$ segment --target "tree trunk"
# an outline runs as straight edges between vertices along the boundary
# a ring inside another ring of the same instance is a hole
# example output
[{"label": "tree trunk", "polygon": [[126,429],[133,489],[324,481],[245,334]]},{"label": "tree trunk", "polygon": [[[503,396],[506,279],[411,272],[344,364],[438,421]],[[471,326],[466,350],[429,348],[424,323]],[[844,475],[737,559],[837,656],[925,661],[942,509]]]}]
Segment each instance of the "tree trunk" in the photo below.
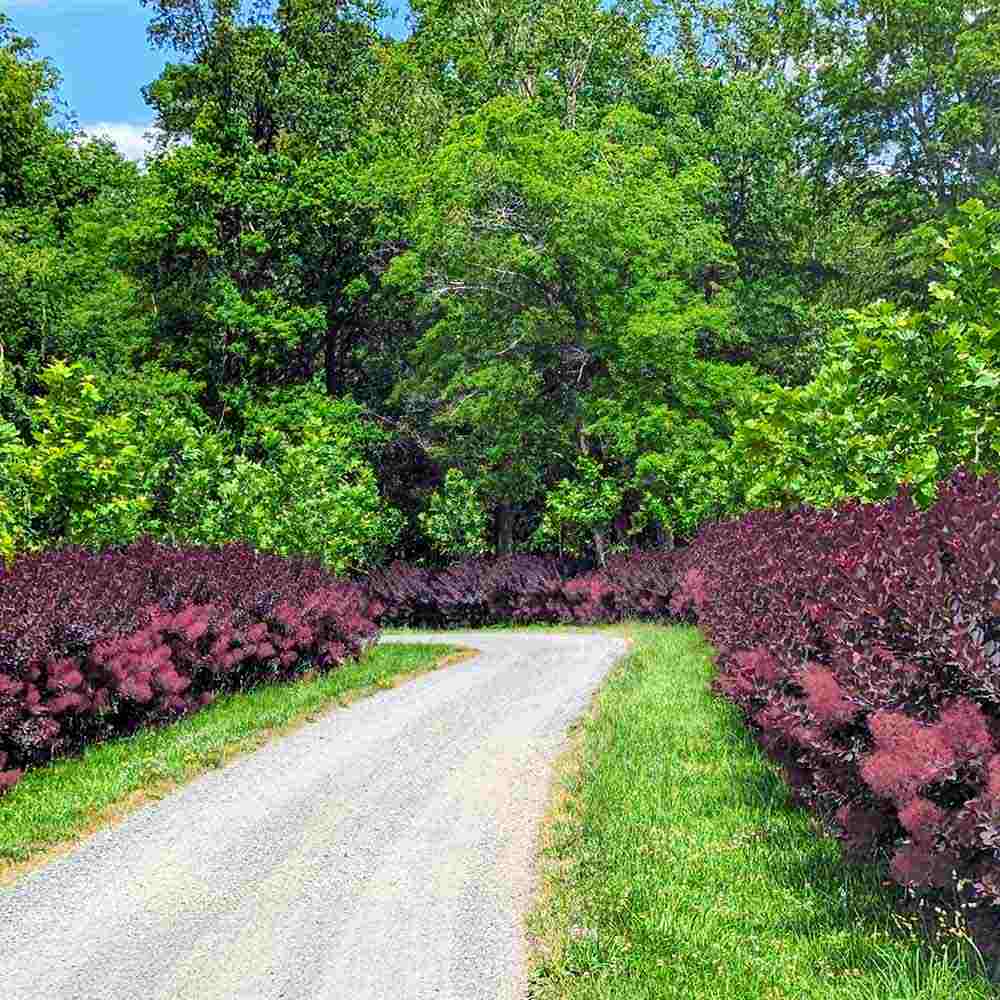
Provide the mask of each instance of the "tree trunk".
[{"label": "tree trunk", "polygon": [[498,507],[496,515],[496,549],[498,555],[511,555],[513,550],[513,511],[510,504],[504,503]]},{"label": "tree trunk", "polygon": [[344,387],[343,368],[343,337],[341,332],[333,329],[328,329],[326,337],[324,365],[325,369],[325,384],[327,394],[332,397],[341,395]]},{"label": "tree trunk", "polygon": [[661,523],[657,522],[656,527],[656,538],[658,547],[670,551],[674,549],[675,545],[673,532],[669,528],[665,528]]},{"label": "tree trunk", "polygon": [[595,527],[592,532],[598,565],[603,568],[606,564],[607,547],[604,532]]}]

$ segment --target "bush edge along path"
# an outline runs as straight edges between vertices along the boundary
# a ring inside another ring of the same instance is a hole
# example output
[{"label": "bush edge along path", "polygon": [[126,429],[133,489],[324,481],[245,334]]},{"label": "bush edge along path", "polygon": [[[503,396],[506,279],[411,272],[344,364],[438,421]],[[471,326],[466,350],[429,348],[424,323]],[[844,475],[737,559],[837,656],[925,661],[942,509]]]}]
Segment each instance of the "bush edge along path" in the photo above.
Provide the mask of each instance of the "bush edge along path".
[{"label": "bush edge along path", "polygon": [[0,886],[9,886],[24,874],[71,850],[80,840],[104,826],[118,822],[143,805],[159,799],[208,770],[224,766],[236,758],[315,721],[329,711],[433,671],[465,661],[475,655],[475,651],[449,644],[378,645],[338,670],[221,696],[208,707],[171,725],[143,728],[130,737],[91,745],[78,757],[67,757],[28,771],[22,780],[0,800]]},{"label": "bush edge along path", "polygon": [[753,742],[732,706],[708,692],[714,654],[694,627],[629,626],[623,631],[635,641],[633,651],[616,667],[573,732],[568,749],[557,765],[550,808],[539,839],[539,900],[527,923],[532,949],[531,1000],[684,1000],[698,995],[725,1000],[979,1000],[995,997],[967,940],[946,935],[930,951],[922,934],[893,917],[894,893],[872,866],[844,865],[835,839],[818,834],[808,813],[791,804],[777,769]]},{"label": "bush edge along path", "polygon": [[[731,707],[708,694],[712,652],[692,628],[630,625],[611,629],[625,635],[634,651],[622,660],[575,728],[554,785],[555,803],[541,834],[540,899],[528,925],[533,949],[532,999],[685,997],[712,989],[719,998],[784,997],[856,1000],[981,1000],[994,995],[978,975],[974,955],[957,939],[929,954],[921,939],[891,921],[892,897],[871,867],[842,867],[833,840],[819,837],[804,812],[789,805],[775,770],[752,744]],[[111,808],[97,813],[97,823],[116,820],[202,772],[314,720],[326,709],[475,654],[474,650],[408,643],[400,636],[337,672],[228,695],[187,720],[88,748],[82,757],[64,759],[30,772],[0,804],[0,843],[7,858],[24,851],[10,837],[12,809],[69,792],[76,810],[56,819],[51,804],[31,811],[35,821],[76,821],[78,836],[96,828],[85,797],[98,771],[112,769],[131,794],[112,798]],[[64,838],[55,849],[36,836],[25,860],[0,868],[0,880],[6,882],[62,853],[75,842]],[[714,852],[724,859],[721,867],[692,867],[691,859]]]}]

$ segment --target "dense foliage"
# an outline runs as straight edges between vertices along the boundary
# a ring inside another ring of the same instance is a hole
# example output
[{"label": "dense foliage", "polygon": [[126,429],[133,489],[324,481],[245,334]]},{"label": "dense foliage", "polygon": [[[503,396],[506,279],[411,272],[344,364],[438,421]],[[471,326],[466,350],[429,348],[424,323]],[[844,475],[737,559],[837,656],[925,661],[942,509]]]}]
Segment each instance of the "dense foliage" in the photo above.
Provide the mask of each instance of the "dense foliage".
[{"label": "dense foliage", "polygon": [[719,651],[718,690],[739,705],[765,749],[781,766],[797,798],[838,831],[852,857],[886,856],[892,878],[921,897],[959,907],[980,948],[996,958],[1000,913],[1000,482],[957,472],[927,511],[920,510],[906,490],[883,504],[847,504],[825,511],[760,512],[705,528],[676,564],[678,581],[671,608],[696,620]]},{"label": "dense foliage", "polygon": [[109,143],[81,136],[58,104],[58,71],[0,15],[0,559],[58,544],[125,544],[144,534],[179,543],[248,542],[275,553],[317,556],[339,572],[367,571],[392,558],[419,560],[546,551],[605,562],[616,552],[693,536],[704,521],[760,507],[888,498],[905,481],[925,505],[939,480],[960,465],[983,472],[997,468],[1000,65],[995,2],[699,0],[412,1],[405,38],[383,37],[378,0],[142,0],[150,15],[149,39],[171,62],[144,90],[159,136],[144,165],[126,163]]},{"label": "dense foliage", "polygon": [[217,693],[296,675],[304,669],[331,670],[358,654],[374,639],[379,608],[360,587],[331,576],[319,563],[262,554],[242,545],[213,548],[172,548],[145,539],[123,549],[96,554],[77,548],[19,558],[10,570],[0,569],[0,791],[13,785],[26,767],[78,749],[95,741],[133,732],[140,725],[171,720],[208,704]]},{"label": "dense foliage", "polygon": [[186,376],[147,365],[139,382],[119,375],[103,375],[85,364],[55,362],[38,373],[46,392],[28,403],[33,439],[26,445],[10,430],[0,440],[0,469],[8,486],[6,505],[0,508],[0,556],[55,539],[93,547],[129,543],[145,533],[166,541],[217,544],[239,540],[278,554],[316,556],[337,571],[376,562],[398,534],[401,518],[382,498],[373,464],[386,439],[376,427],[359,418],[359,408],[349,400],[334,400],[317,390],[270,391],[242,403],[240,437],[215,429],[193,397],[198,387]]},{"label": "dense foliage", "polygon": [[900,482],[909,482],[921,504],[932,500],[937,482],[960,465],[980,473],[1000,469],[1000,440],[997,399],[1000,386],[1000,214],[972,200],[959,208],[956,222],[938,236],[939,276],[928,288],[930,303],[921,309],[901,309],[884,301],[849,314],[844,327],[832,334],[827,357],[812,381],[800,387],[779,387],[751,397],[736,430],[729,458],[744,479],[741,495],[749,507],[805,502],[823,506],[850,497],[872,501],[893,496]]}]

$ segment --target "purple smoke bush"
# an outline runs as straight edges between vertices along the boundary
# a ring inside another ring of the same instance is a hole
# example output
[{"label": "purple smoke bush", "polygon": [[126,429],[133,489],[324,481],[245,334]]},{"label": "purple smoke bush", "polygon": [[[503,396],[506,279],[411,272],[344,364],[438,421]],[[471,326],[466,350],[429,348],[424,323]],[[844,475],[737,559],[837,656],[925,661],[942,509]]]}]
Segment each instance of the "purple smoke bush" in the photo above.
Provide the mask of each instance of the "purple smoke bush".
[{"label": "purple smoke bush", "polygon": [[669,615],[669,603],[673,590],[673,554],[665,552],[636,552],[612,557],[603,569],[582,571],[579,563],[554,557],[527,555],[462,560],[440,569],[429,569],[396,562],[368,578],[369,591],[385,608],[382,621],[386,624],[418,627],[479,626],[509,623],[598,624],[635,618],[661,619]]},{"label": "purple smoke bush", "polygon": [[886,504],[848,503],[831,510],[760,511],[705,527],[685,550],[618,554],[600,569],[544,555],[466,559],[436,570],[397,562],[356,583],[339,580],[311,562],[264,555],[246,547],[172,549],[147,541],[99,555],[73,549],[22,558],[0,575],[0,793],[16,782],[24,767],[100,739],[194,711],[220,691],[293,675],[306,662],[328,670],[360,652],[377,635],[377,623],[435,628],[529,622],[595,624],[635,619],[697,622],[719,653],[714,689],[738,706],[760,745],[781,767],[795,800],[814,811],[841,839],[849,859],[884,859],[889,875],[916,897],[963,906],[977,943],[992,958],[1000,953],[1000,487],[996,479],[959,472],[941,486],[935,505],[921,511],[905,490]]},{"label": "purple smoke bush", "polygon": [[0,792],[14,785],[26,767],[81,748],[94,741],[133,732],[138,726],[178,718],[207,704],[219,693],[292,676],[305,665],[327,671],[356,656],[375,639],[381,607],[359,586],[333,577],[316,562],[265,555],[241,544],[214,548],[172,548],[144,540],[122,549],[98,553],[71,548],[18,559],[10,568],[0,570]]},{"label": "purple smoke bush", "polygon": [[980,947],[995,955],[1000,947],[1000,601],[1000,488],[995,478],[958,473],[941,487],[937,502],[926,512],[915,507],[905,489],[888,504],[846,504],[836,509],[759,512],[705,528],[679,560],[673,613],[696,620],[719,652],[715,689],[738,705],[764,749],[782,768],[796,799],[814,810],[842,839],[851,857],[886,857],[891,876],[914,894],[970,905],[966,914]]}]

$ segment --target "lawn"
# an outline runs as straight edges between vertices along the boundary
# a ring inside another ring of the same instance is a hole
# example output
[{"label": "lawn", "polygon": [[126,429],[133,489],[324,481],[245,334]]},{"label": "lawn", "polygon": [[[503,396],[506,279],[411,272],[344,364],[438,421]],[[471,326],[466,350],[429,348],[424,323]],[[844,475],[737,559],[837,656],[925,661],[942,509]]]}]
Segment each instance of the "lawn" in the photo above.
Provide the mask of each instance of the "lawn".
[{"label": "lawn", "polygon": [[664,1000],[697,997],[728,1000],[980,1000],[995,996],[958,940],[929,952],[893,913],[892,896],[873,868],[845,867],[835,841],[816,832],[806,812],[790,806],[781,779],[750,740],[731,707],[708,693],[712,652],[695,629],[638,627],[629,630],[637,646],[620,664],[576,733],[563,761],[541,847],[541,899],[529,925],[535,947],[531,1000]]},{"label": "lawn", "polygon": [[212,767],[222,766],[230,759],[315,718],[324,711],[472,654],[444,645],[378,645],[360,660],[339,670],[290,683],[262,686],[247,692],[223,696],[207,708],[172,725],[142,730],[134,736],[92,746],[80,756],[62,759],[29,772],[0,802],[0,880],[8,881],[98,827],[118,819],[145,802],[161,797],[179,784]]}]

